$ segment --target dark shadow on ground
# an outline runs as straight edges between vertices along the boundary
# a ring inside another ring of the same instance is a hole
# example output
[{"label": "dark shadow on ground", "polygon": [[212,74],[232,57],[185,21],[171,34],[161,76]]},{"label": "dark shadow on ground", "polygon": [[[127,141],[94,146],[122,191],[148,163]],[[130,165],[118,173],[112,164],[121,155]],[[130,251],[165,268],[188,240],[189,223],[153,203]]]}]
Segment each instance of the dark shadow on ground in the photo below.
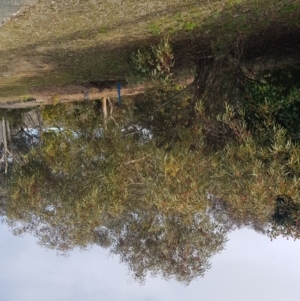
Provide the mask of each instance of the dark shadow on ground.
[{"label": "dark shadow on ground", "polygon": [[[196,61],[209,56],[226,55],[237,51],[237,44],[239,40],[242,48],[244,59],[251,61],[259,59],[275,58],[279,61],[284,60],[288,57],[295,57],[298,61],[300,54],[300,26],[291,22],[284,23],[275,21],[261,28],[257,23],[255,33],[247,34],[247,30],[237,30],[228,35],[228,26],[221,26],[227,23],[231,13],[224,12],[225,13],[213,22],[220,25],[214,27],[210,33],[206,35],[205,31],[210,25],[204,25],[202,30],[196,29],[191,32],[183,31],[178,31],[172,41],[174,45],[176,63],[176,67],[180,69],[190,60]],[[57,83],[99,81],[115,79],[124,79],[130,67],[130,57],[132,52],[143,45],[150,45],[158,41],[160,37],[147,37],[143,39],[133,41],[128,39],[116,42],[111,42],[95,47],[91,47],[84,50],[74,50],[65,51],[59,45],[62,45],[64,41],[69,41],[79,37],[75,34],[79,34],[83,37],[93,37],[97,31],[83,31],[74,34],[30,45],[23,49],[14,49],[10,52],[23,52],[25,56],[35,52],[37,48],[50,44],[58,45],[54,50],[46,51],[43,55],[48,63],[56,67],[50,72],[40,72],[37,77],[27,78],[20,79],[17,83],[12,83],[0,89],[0,95],[2,90],[13,91],[16,85],[20,87],[25,85],[41,85],[40,78],[44,78],[42,85],[53,84],[57,75]],[[295,13],[293,18],[300,19],[300,11]],[[60,74],[64,74],[65,78],[65,82],[60,79]],[[0,56],[6,57],[6,53],[0,51]]]}]

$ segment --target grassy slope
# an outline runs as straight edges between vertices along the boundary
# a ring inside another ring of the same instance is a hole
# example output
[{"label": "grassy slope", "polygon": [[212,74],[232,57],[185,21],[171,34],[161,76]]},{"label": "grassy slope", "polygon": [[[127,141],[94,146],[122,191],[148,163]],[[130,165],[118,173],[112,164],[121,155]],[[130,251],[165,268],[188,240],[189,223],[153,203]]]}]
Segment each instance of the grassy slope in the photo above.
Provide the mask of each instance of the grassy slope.
[{"label": "grassy slope", "polygon": [[300,20],[300,5],[299,0],[271,0],[267,1],[249,0],[223,0],[219,1],[207,0],[149,0],[145,1],[135,0],[58,0],[54,1],[40,0],[39,4],[31,8],[24,14],[5,24],[0,30],[0,100],[15,98],[30,94],[30,87],[54,84],[59,84],[98,79],[124,78],[129,68],[128,61],[131,52],[142,44],[147,44],[157,40],[158,36],[167,33],[171,35],[173,41],[177,43],[183,51],[198,51],[202,40],[207,51],[221,52],[234,42],[240,36],[246,37],[261,31],[265,28],[272,28],[273,23],[285,25],[289,27],[299,28]]}]

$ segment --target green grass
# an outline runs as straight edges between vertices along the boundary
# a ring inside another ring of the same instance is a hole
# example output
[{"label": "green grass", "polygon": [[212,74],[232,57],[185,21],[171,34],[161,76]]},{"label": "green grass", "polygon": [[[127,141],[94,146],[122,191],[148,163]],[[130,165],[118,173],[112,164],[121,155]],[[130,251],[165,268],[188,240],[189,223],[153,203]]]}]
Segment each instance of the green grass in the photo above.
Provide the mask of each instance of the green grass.
[{"label": "green grass", "polygon": [[297,6],[294,4],[287,4],[283,6],[282,11],[284,13],[288,13],[295,12],[297,10]]},{"label": "green grass", "polygon": [[152,34],[156,35],[160,35],[162,33],[162,29],[160,25],[155,23],[151,23],[150,25],[149,23],[149,30],[150,30]]},{"label": "green grass", "polygon": [[42,0],[23,15],[5,24],[0,30],[0,99],[17,98],[23,95],[30,95],[31,87],[71,83],[81,81],[113,79],[125,77],[130,67],[129,60],[132,51],[141,46],[157,42],[160,36],[167,34],[171,35],[171,40],[181,52],[192,54],[201,47],[203,51],[212,51],[214,46],[219,53],[231,46],[241,35],[245,40],[250,36],[262,32],[274,23],[295,26],[299,25],[300,9],[299,0],[271,0],[267,1],[247,0],[190,0],[185,2],[177,0],[149,0],[145,1],[135,0],[123,0],[122,5],[116,0],[97,1],[87,0],[58,0],[54,2]]}]

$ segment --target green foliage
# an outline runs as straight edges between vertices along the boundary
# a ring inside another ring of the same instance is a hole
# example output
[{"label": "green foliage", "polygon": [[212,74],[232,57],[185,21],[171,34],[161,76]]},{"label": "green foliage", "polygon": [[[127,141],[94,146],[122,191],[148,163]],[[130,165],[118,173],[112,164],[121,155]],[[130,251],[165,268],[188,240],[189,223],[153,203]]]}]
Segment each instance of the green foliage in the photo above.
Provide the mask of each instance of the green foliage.
[{"label": "green foliage", "polygon": [[158,89],[149,90],[142,99],[137,98],[136,101],[134,115],[138,123],[144,127],[150,129],[155,133],[153,138],[159,146],[163,146],[166,148],[170,147],[173,143],[181,139],[180,137],[182,132],[186,128],[192,125],[191,117],[194,113],[194,103],[191,96],[192,86],[182,87],[175,86],[171,84],[167,86],[163,85]]},{"label": "green foliage", "polygon": [[298,141],[300,128],[299,126],[300,110],[300,88],[294,86],[287,90],[287,88],[283,86],[276,86],[272,84],[252,84],[247,87],[247,110],[248,118],[252,121],[264,122],[271,125],[273,120],[285,128],[290,136]]},{"label": "green foliage", "polygon": [[[43,134],[43,144],[33,149],[14,167],[14,172],[9,179],[8,191],[9,199],[6,204],[6,214],[9,222],[17,234],[29,232],[37,236],[41,245],[65,252],[77,246],[83,248],[95,243],[110,248],[112,253],[120,255],[122,261],[128,265],[136,279],[143,281],[147,272],[188,283],[197,276],[203,275],[210,266],[209,257],[223,249],[227,232],[237,227],[249,226],[274,238],[280,235],[299,237],[300,199],[300,146],[294,141],[287,125],[281,126],[280,112],[290,113],[288,103],[297,104],[298,87],[286,89],[272,82],[248,85],[245,94],[239,94],[238,101],[226,102],[231,94],[216,93],[217,102],[213,104],[211,96],[218,80],[225,77],[211,71],[209,61],[201,65],[194,84],[179,90],[171,83],[159,86],[133,100],[131,105],[133,112],[118,110],[114,116],[115,122],[110,123],[105,131],[100,101],[78,104],[57,105],[43,110],[44,121],[54,126],[57,130]],[[143,139],[142,129],[150,131],[153,138]],[[232,85],[232,95],[237,91]],[[276,100],[284,99],[283,105]]]},{"label": "green foliage", "polygon": [[284,236],[288,238],[291,237],[295,239],[300,239],[300,227],[299,223],[300,213],[300,204],[295,202],[289,197],[285,195],[277,196],[275,212],[272,217],[272,226],[269,231],[268,234],[271,238],[275,238],[279,235]]},{"label": "green foliage", "polygon": [[294,12],[298,9],[297,8],[295,4],[287,4],[283,6],[282,11],[284,13],[289,13]]},{"label": "green foliage", "polygon": [[185,26],[186,29],[191,31],[195,29],[196,27],[196,23],[192,22],[188,22]]},{"label": "green foliage", "polygon": [[227,3],[232,6],[238,4],[242,3],[241,2],[241,0],[228,0]]},{"label": "green foliage", "polygon": [[[204,212],[207,205],[207,192],[226,201],[232,220],[240,221],[252,219],[266,224],[270,219],[278,196],[285,195],[289,197],[295,202],[299,203],[299,187],[300,167],[299,163],[300,151],[297,145],[290,141],[285,130],[274,125],[261,129],[260,136],[252,134],[247,127],[244,110],[235,111],[231,105],[226,105],[224,114],[219,116],[217,122],[230,132],[224,147],[215,152],[207,152],[206,143],[207,132],[203,132],[203,104],[197,103],[196,122],[190,127],[176,122],[172,125],[172,112],[184,113],[184,106],[182,100],[180,105],[169,106],[152,125],[152,131],[158,136],[145,143],[138,139],[127,130],[122,132],[115,125],[99,136],[95,135],[96,124],[101,124],[101,116],[93,115],[94,105],[81,106],[59,110],[58,114],[63,112],[67,116],[63,124],[65,130],[46,135],[42,147],[32,150],[15,169],[11,179],[10,194],[13,200],[7,210],[10,218],[16,218],[30,224],[33,217],[43,216],[45,224],[49,223],[47,214],[51,216],[51,227],[56,229],[56,245],[51,238],[46,244],[62,250],[78,245],[84,247],[91,243],[94,228],[103,225],[101,220],[107,216],[117,218],[146,204],[154,210],[166,215],[179,213],[188,223],[191,215]],[[157,147],[161,142],[159,131],[169,133],[165,124],[156,124],[164,116],[171,126],[169,134],[176,130],[176,135],[170,140],[164,140],[163,147]],[[66,229],[63,236],[60,228],[61,218],[69,220],[70,228]],[[54,215],[46,209],[53,205],[60,214]],[[91,124],[84,117],[89,111],[91,119],[96,118]],[[74,227],[74,223],[85,224],[84,228]],[[37,230],[38,235],[44,240],[44,235]],[[266,140],[260,140],[261,136],[266,136]],[[23,212],[32,212],[25,216]],[[62,241],[57,238],[61,234]]]},{"label": "green foliage", "polygon": [[172,48],[169,41],[169,37],[165,37],[156,45],[139,49],[132,56],[132,60],[134,68],[139,75],[140,75],[142,80],[150,79],[155,80],[161,80],[165,82],[170,80],[172,76],[171,68],[173,67],[174,63],[174,57]]},{"label": "green foliage", "polygon": [[14,127],[16,127],[16,128],[21,126],[23,122],[24,114],[28,112],[33,109],[24,109],[12,110],[0,109],[0,119],[1,121],[3,117],[4,118]]},{"label": "green foliage", "polygon": [[196,27],[197,26],[195,22],[191,21],[191,19],[189,20],[186,19],[186,16],[183,16],[182,13],[178,13],[174,15],[174,19],[175,19],[177,24],[176,25],[176,29],[178,29],[190,31],[194,30]]},{"label": "green foliage", "polygon": [[112,249],[113,254],[117,254],[121,256],[121,261],[127,264],[131,269],[136,280],[143,282],[148,272],[153,276],[161,275],[164,278],[168,279],[173,278],[186,284],[189,284],[194,279],[205,274],[210,267],[209,261],[212,256],[223,249],[226,241],[226,232],[220,226],[209,220],[209,217],[201,214],[191,215],[188,222],[183,215],[177,213],[164,215],[156,211],[147,209],[146,211],[142,210],[136,210],[125,215],[112,222],[108,227],[109,231],[108,235],[115,238],[116,240]]},{"label": "green foliage", "polygon": [[162,33],[162,29],[160,25],[155,23],[153,23],[149,25],[149,28],[153,34],[158,35],[160,35]]}]

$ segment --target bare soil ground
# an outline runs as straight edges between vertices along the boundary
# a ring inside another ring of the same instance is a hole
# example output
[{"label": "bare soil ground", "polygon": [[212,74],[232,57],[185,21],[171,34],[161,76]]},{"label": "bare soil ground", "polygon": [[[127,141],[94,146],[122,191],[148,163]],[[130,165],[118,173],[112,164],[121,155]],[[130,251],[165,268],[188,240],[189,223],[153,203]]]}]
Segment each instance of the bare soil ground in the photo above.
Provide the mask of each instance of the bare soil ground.
[{"label": "bare soil ground", "polygon": [[[55,105],[59,103],[76,102],[87,100],[92,100],[100,99],[104,97],[116,98],[118,97],[117,90],[116,86],[111,88],[101,89],[94,87],[89,84],[67,84],[69,85],[46,86],[40,87],[32,90],[31,94],[31,98],[26,101],[9,101],[5,103],[0,103],[0,109],[20,109],[33,107],[45,105]],[[136,85],[132,87],[125,87],[121,89],[121,96],[131,96],[144,93],[146,88],[152,87],[151,86],[142,84],[143,85]],[[185,86],[189,85],[193,82],[194,78],[188,78],[177,82],[178,85]],[[88,99],[86,99],[86,95],[88,95]]]},{"label": "bare soil ground", "polygon": [[[129,61],[131,53],[139,47],[157,42],[160,37],[165,34],[169,35],[175,50],[176,66],[178,73],[185,70],[188,62],[211,56],[217,59],[235,50],[237,41],[243,41],[243,55],[250,61],[261,63],[268,57],[268,63],[273,57],[274,65],[286,61],[288,57],[298,61],[300,50],[300,0],[271,0],[267,1],[245,0],[188,0],[184,2],[177,0],[153,0],[149,1],[131,0],[108,0],[104,1],[92,0],[61,0],[51,1],[41,0],[35,5],[27,8],[0,28],[0,103],[21,102],[29,98],[46,103],[52,100],[67,101],[83,99],[84,82],[125,79],[131,66]],[[113,89],[100,92],[96,89],[90,89],[90,99],[116,95]],[[121,94],[140,93],[143,87],[138,86],[124,89]]]}]

